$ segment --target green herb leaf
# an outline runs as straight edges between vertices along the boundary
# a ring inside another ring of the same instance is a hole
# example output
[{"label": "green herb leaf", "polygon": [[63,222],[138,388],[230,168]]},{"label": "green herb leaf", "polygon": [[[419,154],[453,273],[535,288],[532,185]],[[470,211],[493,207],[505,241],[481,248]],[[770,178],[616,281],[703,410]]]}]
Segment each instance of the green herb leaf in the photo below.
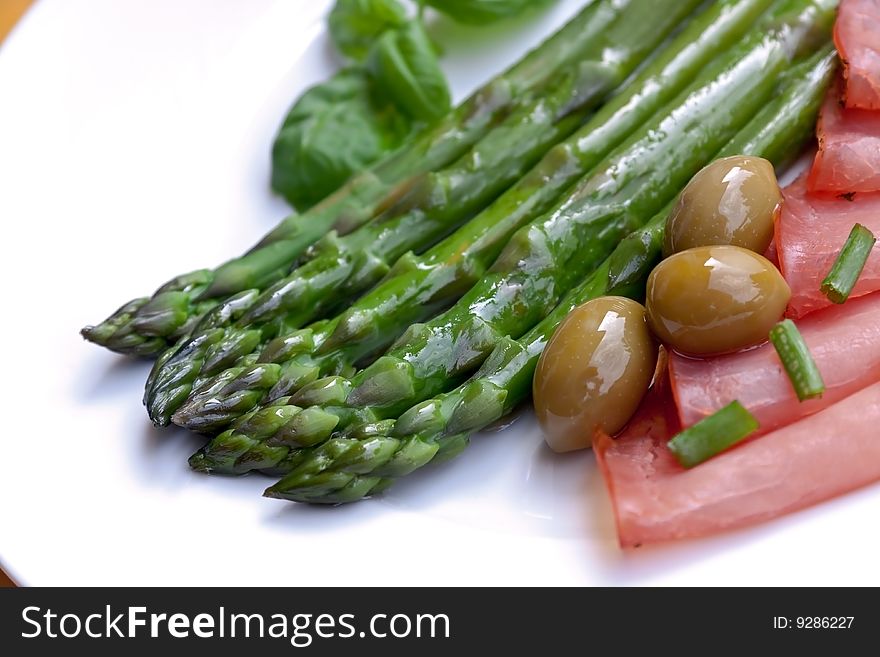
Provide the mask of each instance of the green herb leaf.
[{"label": "green herb leaf", "polygon": [[426,4],[447,15],[457,22],[480,25],[516,15],[539,4],[546,4],[549,0],[426,0]]},{"label": "green herb leaf", "polygon": [[447,82],[441,69],[433,46],[419,21],[412,21],[399,29],[386,31],[372,47],[368,60],[368,68],[382,91],[403,110],[416,119],[431,121],[444,115],[450,110],[451,98]]},{"label": "green herb leaf", "polygon": [[363,61],[366,57],[373,42],[387,30],[403,26],[407,19],[405,8],[396,0],[337,0],[328,20],[331,38],[340,52],[353,59]]},{"label": "green herb leaf", "polygon": [[723,408],[673,437],[667,445],[670,450],[682,466],[689,468],[696,466],[741,441],[757,430],[760,426],[754,416],[736,400]]},{"label": "green herb leaf", "polygon": [[845,303],[857,282],[876,242],[875,236],[865,226],[856,223],[828,274],[821,284],[821,291],[835,304]]},{"label": "green herb leaf", "polygon": [[821,397],[825,390],[825,384],[808,348],[795,324],[790,320],[786,319],[775,326],[770,332],[769,338],[777,352],[800,402],[812,398]]},{"label": "green herb leaf", "polygon": [[387,100],[382,100],[369,76],[360,68],[348,68],[336,74],[333,78],[306,91],[290,110],[273,144],[272,187],[298,209],[303,210],[316,203],[342,185],[354,172],[362,170],[382,156],[397,148],[414,127],[412,121]]}]

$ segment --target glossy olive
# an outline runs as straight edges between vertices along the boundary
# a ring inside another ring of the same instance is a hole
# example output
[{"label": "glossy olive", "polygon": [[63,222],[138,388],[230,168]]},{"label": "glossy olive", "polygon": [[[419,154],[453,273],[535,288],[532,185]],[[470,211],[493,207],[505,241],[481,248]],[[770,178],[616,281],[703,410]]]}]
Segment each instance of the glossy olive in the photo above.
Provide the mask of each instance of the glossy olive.
[{"label": "glossy olive", "polygon": [[647,285],[647,308],[649,323],[656,336],[664,343],[684,354],[705,355],[731,352],[766,341],[770,330],[783,314],[791,293],[789,287],[777,269],[766,258],[744,248],[733,246],[711,246],[691,249],[674,255],[661,262],[650,274]]},{"label": "glossy olive", "polygon": [[533,383],[534,405],[546,442],[554,451],[563,452],[590,447],[598,428],[611,435],[621,430],[634,412],[648,389],[655,371],[658,347],[647,325],[645,308],[641,304],[622,297],[601,297],[575,308],[560,325],[546,347],[539,361]]},{"label": "glossy olive", "polygon": [[682,192],[666,223],[664,243],[664,252],[667,256],[693,247],[716,245],[730,245],[739,246],[763,254],[769,246],[773,236],[775,216],[783,200],[772,164],[763,158],[744,156],[733,156],[720,159],[708,165],[695,175]]}]

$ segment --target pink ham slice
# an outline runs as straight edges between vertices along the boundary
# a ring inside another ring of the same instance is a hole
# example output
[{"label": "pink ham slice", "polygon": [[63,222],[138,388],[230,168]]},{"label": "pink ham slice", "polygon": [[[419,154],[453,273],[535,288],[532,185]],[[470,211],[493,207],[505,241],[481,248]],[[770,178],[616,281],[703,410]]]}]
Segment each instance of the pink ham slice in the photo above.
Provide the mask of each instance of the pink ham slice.
[{"label": "pink ham slice", "polygon": [[856,109],[847,109],[841,106],[838,88],[831,88],[823,105],[818,126],[819,148],[808,181],[809,191],[841,193],[880,191],[880,112]]},{"label": "pink ham slice", "polygon": [[[880,193],[857,193],[849,200],[829,195],[807,194],[805,177],[803,176],[783,190],[785,202],[777,222],[775,235],[781,270],[793,293],[787,312],[790,317],[798,318],[832,304],[820,290],[821,283],[831,268],[855,223],[863,224],[876,235],[880,236]],[[856,297],[880,290],[880,245],[876,245],[850,297]]]},{"label": "pink ham slice", "polygon": [[687,471],[678,465],[665,445],[676,428],[665,407],[670,400],[661,393],[649,397],[624,433],[615,439],[600,435],[593,446],[611,496],[621,547],[630,547],[682,538],[700,537],[773,519],[880,480],[880,384],[875,384],[816,414],[721,454]]},{"label": "pink ham slice", "polygon": [[690,359],[674,353],[669,356],[669,369],[678,415],[683,426],[690,426],[735,400],[740,401],[759,421],[763,434],[817,412],[867,386],[880,381],[880,292],[811,314],[796,323],[827,385],[823,398],[799,402],[774,349],[770,343],[746,352],[705,359]]},{"label": "pink ham slice", "polygon": [[880,110],[880,0],[842,0],[834,30],[834,40],[843,61],[846,80],[845,98],[847,107]]}]

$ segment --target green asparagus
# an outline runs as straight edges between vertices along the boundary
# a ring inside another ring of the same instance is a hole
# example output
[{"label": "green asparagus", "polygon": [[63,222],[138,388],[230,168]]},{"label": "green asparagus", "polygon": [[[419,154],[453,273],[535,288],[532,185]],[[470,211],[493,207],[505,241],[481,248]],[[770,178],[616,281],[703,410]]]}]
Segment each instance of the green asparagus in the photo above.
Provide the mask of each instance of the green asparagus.
[{"label": "green asparagus", "polygon": [[[473,378],[455,390],[410,408],[393,425],[372,433],[361,428],[362,435],[334,438],[312,452],[294,450],[282,457],[274,471],[289,470],[290,474],[265,492],[267,496],[299,501],[333,503],[352,502],[385,489],[397,479],[430,462],[455,455],[467,445],[468,435],[484,428],[511,411],[529,396],[535,368],[541,353],[562,319],[577,305],[606,294],[642,298],[648,274],[662,256],[663,233],[670,205],[641,229],[627,237],[606,261],[565,299],[549,316],[519,340],[503,339]],[[781,94],[752,120],[716,157],[743,153],[764,157],[779,165],[795,155],[812,135],[820,104],[837,68],[837,56],[830,44],[793,70],[787,77]]]},{"label": "green asparagus", "polygon": [[234,366],[239,375],[232,379],[228,370],[211,378],[173,415],[173,423],[197,430],[216,430],[263,402],[290,395],[319,376],[350,372],[358,361],[387,347],[410,324],[427,319],[455,301],[480,279],[516,229],[548,209],[561,192],[585,174],[661,106],[689,83],[711,58],[733,45],[770,4],[771,0],[723,0],[712,5],[688,25],[641,73],[633,79],[580,130],[550,151],[536,167],[471,222],[420,257],[409,254],[395,264],[393,274],[334,320],[274,338],[263,348],[257,362],[250,367]]},{"label": "green asparagus", "polygon": [[[162,359],[151,375],[145,399],[152,421],[166,425],[179,403],[188,397],[196,380],[219,372],[255,350],[264,340],[273,337],[282,327],[294,329],[331,311],[381,280],[395,260],[411,250],[424,250],[478,212],[527,171],[547,150],[573,132],[602,99],[615,89],[687,14],[703,0],[632,0],[628,8],[594,43],[583,58],[547,87],[548,92],[514,112],[451,167],[425,175],[376,220],[340,239],[332,232],[316,246],[317,256],[267,289],[235,323],[222,332],[215,321],[207,331],[197,331],[179,347],[179,354]],[[634,17],[650,12],[657,14],[648,31],[633,30]],[[206,430],[202,422],[189,427]]]},{"label": "green asparagus", "polygon": [[[788,1],[774,15],[772,27],[757,31],[747,41],[704,72],[696,82],[609,157],[596,175],[587,177],[557,208],[518,232],[487,275],[453,309],[428,324],[414,326],[387,355],[350,381],[332,377],[306,386],[290,399],[279,399],[274,407],[321,405],[296,430],[283,423],[263,441],[266,448],[310,446],[328,437],[332,430],[317,431],[316,424],[338,430],[353,423],[391,418],[416,402],[455,386],[468,372],[476,368],[502,336],[518,337],[550,312],[563,293],[603,258],[621,236],[670,199],[691,175],[749,118],[773,91],[776,75],[785,70],[799,49],[811,40],[813,29],[833,12],[815,10],[813,3]],[[243,431],[237,427],[221,435],[190,461],[194,468],[218,471],[242,471],[246,466],[225,451],[227,440],[244,441]],[[245,428],[260,423],[270,411],[261,409],[244,419]],[[286,453],[281,449],[265,455],[258,468],[274,468],[270,460]]]},{"label": "green asparagus", "polygon": [[787,68],[804,40],[810,38],[810,31],[785,24],[768,35],[760,31],[708,71],[705,77],[673,104],[672,111],[645,125],[607,161],[603,171],[581,183],[578,189],[549,213],[518,232],[485,277],[449,311],[424,325],[414,325],[383,357],[348,381],[340,377],[319,380],[301,389],[293,399],[303,405],[342,406],[382,418],[393,417],[421,399],[435,395],[480,365],[493,346],[504,336],[518,337],[551,311],[564,292],[600,262],[622,236],[665,203],[735,131],[749,119],[772,92],[776,77]]},{"label": "green asparagus", "polygon": [[[244,256],[228,261],[214,270],[203,269],[174,278],[159,288],[153,295],[128,302],[98,325],[85,327],[81,332],[85,339],[120,353],[141,356],[157,356],[193,330],[204,315],[235,294],[267,286],[287,273],[294,262],[313,244],[330,230],[344,235],[371,220],[382,206],[403,193],[419,174],[443,167],[461,156],[514,108],[530,102],[536,90],[555,77],[559,68],[577,59],[624,9],[632,0],[599,0],[589,3],[572,21],[509,69],[479,89],[447,116],[366,171],[353,177],[344,186],[302,215],[291,214]],[[208,323],[219,321],[231,311],[222,308]],[[241,305],[238,298],[232,305]]]}]

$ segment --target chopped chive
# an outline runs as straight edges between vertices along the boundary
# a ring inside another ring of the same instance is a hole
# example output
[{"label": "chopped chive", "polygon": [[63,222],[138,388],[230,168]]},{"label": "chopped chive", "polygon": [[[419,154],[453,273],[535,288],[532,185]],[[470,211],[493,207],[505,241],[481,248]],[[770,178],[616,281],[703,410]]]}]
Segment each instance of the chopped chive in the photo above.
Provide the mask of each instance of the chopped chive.
[{"label": "chopped chive", "polygon": [[796,326],[791,320],[786,319],[775,326],[770,332],[769,337],[781,360],[799,400],[803,401],[817,397],[821,397],[825,390],[825,384],[804,340]]},{"label": "chopped chive", "polygon": [[827,276],[822,282],[820,289],[834,304],[841,304],[846,301],[853,289],[861,273],[874,246],[876,239],[869,229],[862,225],[857,223],[853,228]]},{"label": "chopped chive", "polygon": [[681,465],[686,468],[694,467],[746,438],[758,429],[759,423],[751,413],[736,400],[673,437],[668,443],[668,447]]}]

